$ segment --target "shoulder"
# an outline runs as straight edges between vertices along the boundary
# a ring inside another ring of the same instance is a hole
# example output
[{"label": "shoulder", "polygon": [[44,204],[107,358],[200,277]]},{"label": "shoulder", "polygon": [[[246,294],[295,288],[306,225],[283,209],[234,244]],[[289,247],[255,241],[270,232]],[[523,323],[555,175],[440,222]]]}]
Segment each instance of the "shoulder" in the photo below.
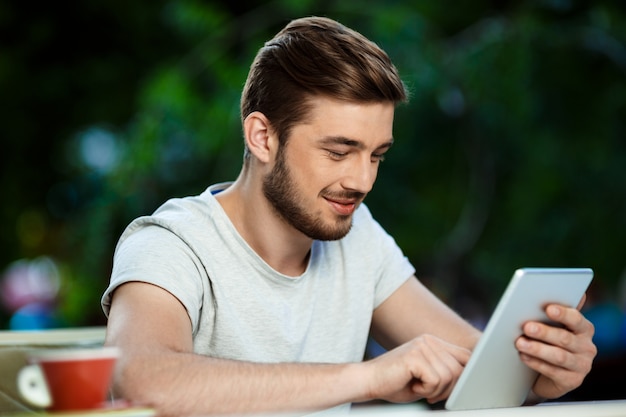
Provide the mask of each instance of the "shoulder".
[{"label": "shoulder", "polygon": [[122,240],[142,229],[151,226],[156,226],[170,231],[176,234],[181,234],[187,232],[194,232],[200,230],[198,226],[200,223],[206,225],[207,220],[220,216],[221,207],[213,195],[217,186],[212,186],[208,188],[202,193],[198,195],[175,198],[169,199],[159,207],[150,215],[138,217],[129,224],[121,237]]},{"label": "shoulder", "polygon": [[198,195],[170,199],[160,206],[150,217],[158,220],[177,219],[183,218],[187,220],[206,219],[206,216],[211,216],[219,206],[212,192],[212,187],[210,187],[202,193]]},{"label": "shoulder", "polygon": [[406,263],[406,259],[401,249],[395,240],[381,225],[373,216],[369,209],[366,205],[362,204],[355,213],[352,227],[349,233],[342,239],[341,244],[345,251],[353,254],[363,259],[363,254],[368,254],[368,259],[374,263],[378,262],[384,265],[390,265],[393,260],[403,265]]},{"label": "shoulder", "polygon": [[361,204],[354,214],[352,228],[346,237],[351,239],[363,237],[363,235],[379,234],[383,234],[387,235],[387,233],[373,216],[367,205]]},{"label": "shoulder", "polygon": [[364,253],[368,253],[372,256],[376,256],[382,249],[387,250],[388,247],[396,245],[392,238],[373,216],[369,209],[365,204],[361,204],[354,214],[353,219],[352,226],[349,233],[337,243],[350,253],[354,253],[360,256]]}]

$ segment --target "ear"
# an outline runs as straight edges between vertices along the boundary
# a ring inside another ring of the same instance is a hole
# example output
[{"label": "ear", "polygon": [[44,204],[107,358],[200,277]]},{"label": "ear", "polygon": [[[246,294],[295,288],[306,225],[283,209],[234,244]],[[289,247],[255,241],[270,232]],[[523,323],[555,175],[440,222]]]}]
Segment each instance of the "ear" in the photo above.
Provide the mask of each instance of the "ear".
[{"label": "ear", "polygon": [[244,121],[244,132],[246,145],[251,153],[260,161],[266,163],[270,161],[275,154],[277,142],[269,121],[263,113],[257,112],[253,112],[246,117]]}]

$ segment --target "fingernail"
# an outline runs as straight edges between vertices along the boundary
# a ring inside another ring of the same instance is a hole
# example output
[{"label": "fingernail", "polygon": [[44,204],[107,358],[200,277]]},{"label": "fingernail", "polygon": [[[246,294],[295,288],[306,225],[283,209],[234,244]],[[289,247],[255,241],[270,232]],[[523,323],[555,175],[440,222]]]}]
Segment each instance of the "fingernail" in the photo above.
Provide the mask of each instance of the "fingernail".
[{"label": "fingernail", "polygon": [[538,326],[535,324],[529,324],[527,328],[527,332],[530,334],[536,334],[539,330]]},{"label": "fingernail", "polygon": [[549,314],[554,317],[559,317],[561,313],[561,309],[554,305],[549,307]]}]

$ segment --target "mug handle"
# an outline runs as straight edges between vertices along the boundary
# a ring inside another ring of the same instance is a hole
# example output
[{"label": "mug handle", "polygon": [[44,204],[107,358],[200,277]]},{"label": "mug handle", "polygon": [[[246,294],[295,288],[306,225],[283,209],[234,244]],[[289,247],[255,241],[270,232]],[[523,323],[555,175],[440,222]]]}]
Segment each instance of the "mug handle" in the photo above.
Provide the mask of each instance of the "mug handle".
[{"label": "mug handle", "polygon": [[49,407],[52,403],[50,394],[41,368],[37,365],[28,365],[21,369],[18,375],[17,381],[18,389],[23,399],[31,405],[36,407],[45,408]]}]

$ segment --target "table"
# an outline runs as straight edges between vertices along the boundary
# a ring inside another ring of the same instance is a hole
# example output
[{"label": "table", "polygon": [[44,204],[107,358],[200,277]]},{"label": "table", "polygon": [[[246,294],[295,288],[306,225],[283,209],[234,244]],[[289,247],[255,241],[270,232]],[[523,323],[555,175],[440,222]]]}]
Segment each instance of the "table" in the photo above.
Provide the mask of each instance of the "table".
[{"label": "table", "polygon": [[528,416],[537,417],[626,417],[626,399],[620,400],[586,401],[582,402],[550,402],[533,406],[492,409],[458,411],[436,410],[431,410],[422,406],[413,404],[407,405],[389,405],[355,408],[350,413],[350,417],[481,417],[490,417],[494,416],[509,417],[524,417]]}]

